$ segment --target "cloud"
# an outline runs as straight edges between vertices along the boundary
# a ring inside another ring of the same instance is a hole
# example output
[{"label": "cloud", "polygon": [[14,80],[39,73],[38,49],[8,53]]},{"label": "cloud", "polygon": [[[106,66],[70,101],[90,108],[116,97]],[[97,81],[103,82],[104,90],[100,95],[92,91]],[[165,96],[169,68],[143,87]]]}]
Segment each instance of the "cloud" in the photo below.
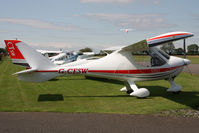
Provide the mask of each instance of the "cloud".
[{"label": "cloud", "polygon": [[146,29],[163,28],[167,28],[175,26],[172,24],[167,24],[164,19],[163,15],[157,14],[114,14],[96,13],[85,14],[86,18],[87,17],[96,19],[110,22],[117,25],[117,26],[124,27],[129,27],[138,30]]},{"label": "cloud", "polygon": [[158,4],[159,2],[159,0],[80,0],[81,3],[104,3],[119,4],[128,4],[134,2],[140,2],[149,3],[147,2],[151,3],[152,2],[154,4]]},{"label": "cloud", "polygon": [[107,48],[108,45],[104,44],[103,45],[101,44],[94,44],[96,45],[90,44],[91,45],[87,44],[87,45],[81,43],[67,42],[38,42],[40,43],[34,42],[24,42],[27,43],[29,45],[31,45],[34,49],[45,50],[59,50],[61,49],[69,51],[78,51],[83,48],[87,47],[91,48],[94,52],[99,53],[100,50],[106,48]]},{"label": "cloud", "polygon": [[17,24],[26,26],[39,29],[44,29],[57,30],[61,30],[68,31],[80,29],[78,27],[71,25],[64,26],[56,25],[52,23],[45,21],[34,19],[23,19],[7,18],[0,18],[0,22],[4,22],[13,24]]},{"label": "cloud", "polygon": [[42,48],[43,47],[47,49],[48,51],[49,49],[50,48],[65,48],[70,49],[74,47],[79,47],[80,45],[80,44],[72,42],[38,42],[40,43],[34,42],[26,42],[27,44],[32,46],[35,47],[41,47]]}]

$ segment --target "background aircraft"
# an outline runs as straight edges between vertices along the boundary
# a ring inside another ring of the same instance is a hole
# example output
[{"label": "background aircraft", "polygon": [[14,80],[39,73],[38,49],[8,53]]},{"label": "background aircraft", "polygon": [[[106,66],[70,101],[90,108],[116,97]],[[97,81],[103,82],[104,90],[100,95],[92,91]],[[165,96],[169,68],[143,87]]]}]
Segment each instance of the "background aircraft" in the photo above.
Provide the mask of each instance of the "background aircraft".
[{"label": "background aircraft", "polygon": [[126,29],[120,29],[120,31],[123,31],[127,33],[130,31],[133,31],[133,29],[128,28]]}]

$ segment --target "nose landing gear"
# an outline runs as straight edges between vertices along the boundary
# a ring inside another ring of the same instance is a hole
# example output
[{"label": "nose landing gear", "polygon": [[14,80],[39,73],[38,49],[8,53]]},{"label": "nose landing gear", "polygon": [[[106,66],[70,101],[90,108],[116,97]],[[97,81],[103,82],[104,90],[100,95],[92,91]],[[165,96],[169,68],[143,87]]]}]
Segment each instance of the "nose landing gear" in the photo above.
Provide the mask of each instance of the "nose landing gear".
[{"label": "nose landing gear", "polygon": [[182,87],[174,82],[174,78],[172,78],[168,79],[169,82],[171,87],[168,89],[166,90],[169,92],[173,92],[175,94],[179,94],[181,91]]}]

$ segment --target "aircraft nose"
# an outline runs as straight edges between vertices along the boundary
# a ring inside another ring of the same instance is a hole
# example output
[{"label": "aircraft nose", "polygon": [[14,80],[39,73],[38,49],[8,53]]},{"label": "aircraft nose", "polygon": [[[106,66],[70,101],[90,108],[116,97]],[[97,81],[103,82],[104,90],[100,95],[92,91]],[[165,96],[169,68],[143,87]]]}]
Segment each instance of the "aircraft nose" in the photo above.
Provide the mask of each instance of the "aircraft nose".
[{"label": "aircraft nose", "polygon": [[184,65],[188,65],[192,62],[191,61],[187,59],[183,59],[184,61]]}]

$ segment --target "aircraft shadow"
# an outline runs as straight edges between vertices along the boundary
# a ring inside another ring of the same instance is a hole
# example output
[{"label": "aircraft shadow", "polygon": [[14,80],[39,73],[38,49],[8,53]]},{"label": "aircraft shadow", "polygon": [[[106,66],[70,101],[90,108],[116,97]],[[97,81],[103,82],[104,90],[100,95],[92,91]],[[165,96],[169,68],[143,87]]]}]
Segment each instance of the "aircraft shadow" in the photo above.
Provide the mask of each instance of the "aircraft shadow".
[{"label": "aircraft shadow", "polygon": [[116,97],[115,98],[121,97],[125,97],[129,98],[129,96],[127,95],[94,95],[96,96],[92,95],[94,96],[90,95],[85,95],[87,96],[64,96],[64,98],[76,97],[79,98],[101,98],[99,97],[103,98],[107,98],[114,97],[112,98]]},{"label": "aircraft shadow", "polygon": [[[150,96],[146,98],[142,99],[144,100],[151,99],[154,97],[163,97],[170,100],[180,104],[185,105],[198,110],[199,104],[199,91],[197,92],[195,91],[191,92],[187,92],[183,91],[178,94],[173,94],[172,92],[168,92],[165,90],[169,89],[161,86],[139,86],[139,88],[145,88],[149,89],[150,93]],[[111,97],[116,98],[120,98],[120,97],[124,98],[128,98],[131,97],[127,94],[119,95],[110,95],[106,94],[108,95],[96,95],[78,96],[64,96],[64,98],[69,98],[73,97],[80,98],[101,98],[99,97],[105,98],[109,98]],[[142,100],[141,98],[140,100]]]},{"label": "aircraft shadow", "polygon": [[[188,106],[194,109],[199,109],[199,91],[189,91],[191,92],[181,90],[183,91],[179,93],[180,94],[175,94],[166,91],[168,88],[160,86],[137,86],[140,88],[145,88],[149,89],[150,93],[150,96],[146,98],[143,99],[145,100],[150,99],[154,97],[163,97],[170,100],[180,104]],[[42,94],[38,97],[38,101],[40,102],[45,101],[63,101],[65,97],[66,98],[74,97],[78,98],[87,98],[91,97],[98,98],[96,97],[111,98],[109,97],[117,98],[124,97],[122,98],[127,98],[131,97],[127,94],[115,95],[108,95],[110,94],[104,95],[96,95],[78,96],[64,96],[64,98],[62,94]],[[96,81],[111,83],[123,85],[124,83],[121,81],[110,79],[100,78],[90,77],[86,77],[87,79],[92,80],[98,80]],[[84,78],[83,80],[85,80]]]},{"label": "aircraft shadow", "polygon": [[145,88],[149,89],[150,93],[150,97],[152,98],[153,97],[163,97],[170,100],[180,104],[182,104],[198,110],[199,104],[199,91],[194,91],[186,92],[188,91],[183,91],[183,88],[182,90],[179,94],[175,94],[171,92],[168,92],[165,90],[169,89],[161,86],[139,86],[139,88]]},{"label": "aircraft shadow", "polygon": [[64,101],[64,98],[62,94],[40,94],[37,101],[39,102],[52,101]]}]

